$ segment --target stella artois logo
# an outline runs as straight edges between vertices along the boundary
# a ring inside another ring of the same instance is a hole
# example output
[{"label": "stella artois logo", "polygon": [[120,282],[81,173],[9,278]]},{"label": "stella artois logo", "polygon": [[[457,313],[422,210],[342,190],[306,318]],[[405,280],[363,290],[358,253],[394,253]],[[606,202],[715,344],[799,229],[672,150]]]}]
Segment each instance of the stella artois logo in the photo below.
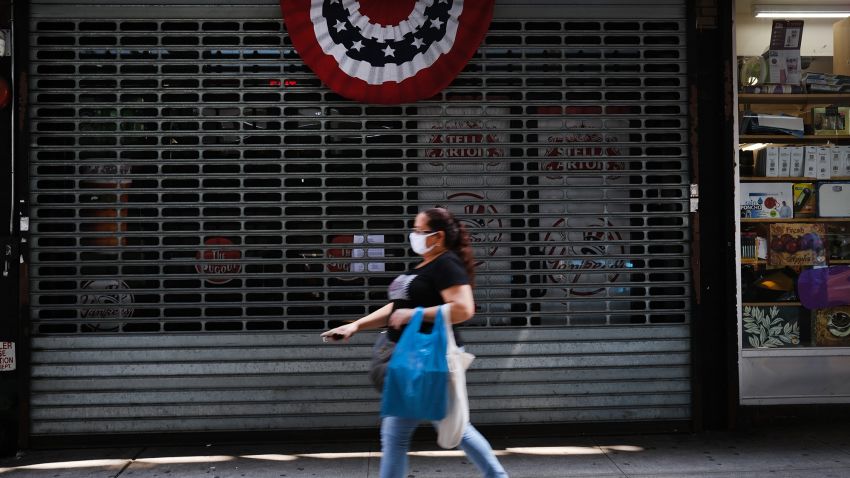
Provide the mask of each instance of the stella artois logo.
[{"label": "stella artois logo", "polygon": [[[434,158],[491,158],[504,156],[504,149],[498,145],[504,141],[498,133],[486,131],[484,123],[477,120],[451,120],[446,122],[445,129],[461,131],[453,133],[448,132],[431,135],[428,142],[438,147],[427,149],[424,156]],[[433,129],[442,129],[440,125],[433,125]]]},{"label": "stella artois logo", "polygon": [[[80,312],[82,318],[103,320],[112,319],[124,319],[132,317],[134,311],[133,306],[134,298],[126,282],[118,280],[93,280],[82,283],[82,289],[86,292],[80,296],[80,302],[83,306]],[[118,330],[120,325],[108,322],[85,324],[81,327],[83,331],[98,332],[110,332]]]},{"label": "stella artois logo", "polygon": [[[502,230],[503,224],[496,206],[485,202],[482,195],[470,192],[460,192],[448,195],[447,199],[452,202],[459,203],[460,207],[453,205],[448,208],[456,213],[456,217],[468,229],[470,236],[470,241],[473,247],[488,257],[496,256],[499,249],[499,244],[502,240],[503,234]],[[475,264],[476,268],[485,262],[479,259]],[[481,254],[476,254],[477,258]]]},{"label": "stella artois logo", "polygon": [[[620,270],[627,266],[625,259],[605,257],[613,253],[625,254],[625,248],[621,245],[613,245],[614,251],[609,248],[607,242],[623,240],[619,232],[607,230],[612,226],[600,218],[599,227],[590,226],[581,233],[580,244],[568,245],[570,241],[565,232],[547,232],[544,237],[545,241],[553,243],[544,249],[548,257],[545,263],[548,271],[547,282],[564,286],[563,290],[567,296],[589,297],[604,293],[607,288],[596,285],[583,287],[583,283],[602,281],[607,284],[613,284],[620,278]],[[564,218],[554,222],[553,227],[563,227],[565,223]]]}]

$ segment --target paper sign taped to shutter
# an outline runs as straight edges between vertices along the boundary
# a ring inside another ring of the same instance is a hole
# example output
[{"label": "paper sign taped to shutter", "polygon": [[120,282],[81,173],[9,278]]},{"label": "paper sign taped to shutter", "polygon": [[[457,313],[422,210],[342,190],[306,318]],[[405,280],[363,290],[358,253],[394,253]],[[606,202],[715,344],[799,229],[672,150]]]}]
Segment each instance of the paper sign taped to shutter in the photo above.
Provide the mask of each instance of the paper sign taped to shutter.
[{"label": "paper sign taped to shutter", "polygon": [[16,368],[15,342],[0,342],[0,372],[9,371],[14,371]]}]

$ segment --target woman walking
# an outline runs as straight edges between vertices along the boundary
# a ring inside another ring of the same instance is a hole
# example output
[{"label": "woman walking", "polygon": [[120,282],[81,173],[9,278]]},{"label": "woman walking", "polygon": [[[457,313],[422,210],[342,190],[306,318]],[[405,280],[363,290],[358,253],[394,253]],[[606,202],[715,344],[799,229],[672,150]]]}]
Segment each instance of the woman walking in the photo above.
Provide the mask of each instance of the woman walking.
[{"label": "woman walking", "polygon": [[[434,208],[418,213],[410,239],[412,249],[423,258],[407,272],[397,277],[390,285],[388,295],[391,302],[380,309],[353,322],[325,332],[322,337],[345,341],[360,330],[375,329],[388,326],[388,339],[397,343],[416,307],[424,307],[423,333],[430,333],[438,310],[442,304],[450,304],[452,324],[457,324],[471,319],[475,309],[472,288],[474,281],[474,264],[467,231],[447,209]],[[381,425],[382,458],[380,468],[380,478],[399,478],[407,476],[408,463],[407,454],[413,433],[419,424],[420,420],[391,416],[384,416]],[[507,474],[495,456],[489,442],[469,423],[465,428],[460,447],[486,478],[508,478]],[[462,347],[463,342],[457,329],[452,327],[457,346]]]}]

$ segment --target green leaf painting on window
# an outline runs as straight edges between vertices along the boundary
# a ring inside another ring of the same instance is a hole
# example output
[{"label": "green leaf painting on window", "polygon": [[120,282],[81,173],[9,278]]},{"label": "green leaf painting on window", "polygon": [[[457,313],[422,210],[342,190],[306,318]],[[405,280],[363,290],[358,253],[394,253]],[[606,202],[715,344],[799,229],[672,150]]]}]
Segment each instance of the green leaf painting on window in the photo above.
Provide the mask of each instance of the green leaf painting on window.
[{"label": "green leaf painting on window", "polygon": [[773,307],[744,306],[742,326],[746,344],[753,348],[770,348],[795,346],[800,344],[799,307]]}]

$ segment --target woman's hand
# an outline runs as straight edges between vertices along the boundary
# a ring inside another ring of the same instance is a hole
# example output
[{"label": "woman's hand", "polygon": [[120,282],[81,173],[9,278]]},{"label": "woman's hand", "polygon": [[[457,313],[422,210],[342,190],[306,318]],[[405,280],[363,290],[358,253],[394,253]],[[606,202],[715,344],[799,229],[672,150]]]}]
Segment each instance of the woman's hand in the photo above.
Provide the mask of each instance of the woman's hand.
[{"label": "woman's hand", "polygon": [[326,342],[329,341],[335,342],[342,341],[348,342],[349,338],[355,334],[358,330],[358,326],[354,323],[343,325],[327,331],[321,334],[322,339]]},{"label": "woman's hand", "polygon": [[400,308],[391,313],[388,323],[389,326],[395,329],[399,329],[410,321],[414,313],[414,309],[404,308]]}]

